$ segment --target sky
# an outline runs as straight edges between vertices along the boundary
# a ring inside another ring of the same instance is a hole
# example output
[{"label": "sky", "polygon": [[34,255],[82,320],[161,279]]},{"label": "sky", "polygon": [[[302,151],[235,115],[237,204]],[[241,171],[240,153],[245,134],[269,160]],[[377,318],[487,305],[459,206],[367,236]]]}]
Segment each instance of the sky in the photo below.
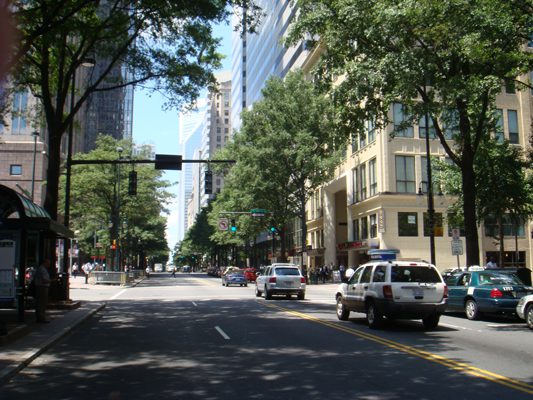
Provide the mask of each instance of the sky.
[{"label": "sky", "polygon": [[[150,144],[155,146],[155,153],[166,154],[179,154],[178,117],[178,110],[163,111],[162,106],[164,102],[162,97],[156,93],[150,94],[142,90],[136,90],[134,98],[133,133],[133,140],[137,145]],[[220,71],[231,70],[231,35],[232,31],[229,25],[218,25],[214,30],[216,37],[222,38],[221,46],[218,51],[226,56]],[[177,224],[179,220],[177,205],[174,201],[169,206],[170,213],[167,217],[167,229],[166,234],[169,247],[173,249],[177,241]],[[181,178],[181,171],[165,171],[163,178],[173,184],[167,191],[177,196],[178,188]]]}]

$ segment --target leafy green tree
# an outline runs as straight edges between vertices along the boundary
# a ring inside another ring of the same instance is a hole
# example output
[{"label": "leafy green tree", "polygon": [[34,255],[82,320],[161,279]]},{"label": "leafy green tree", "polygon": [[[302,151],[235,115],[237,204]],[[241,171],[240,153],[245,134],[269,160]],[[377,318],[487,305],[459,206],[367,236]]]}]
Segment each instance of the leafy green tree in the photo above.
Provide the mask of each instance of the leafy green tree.
[{"label": "leafy green tree", "polygon": [[[121,238],[119,245],[124,255],[131,254],[140,254],[154,258],[167,260],[169,250],[165,237],[166,219],[161,215],[168,211],[166,207],[171,196],[166,190],[170,183],[161,180],[161,172],[146,164],[136,166],[107,164],[81,165],[73,166],[71,190],[71,210],[73,230],[78,230],[82,239],[80,245],[85,254],[94,254],[94,244],[96,240],[104,245],[108,258],[111,254],[109,250],[112,241]],[[83,160],[118,160],[117,147],[121,147],[124,154],[131,155],[132,143],[126,140],[118,141],[109,136],[99,136],[95,150],[86,154],[80,154],[74,159]],[[128,175],[132,167],[136,169],[138,178],[137,195],[128,195]],[[146,158],[147,154],[140,153],[139,157]]]},{"label": "leafy green tree", "polygon": [[[476,209],[476,176],[474,164],[480,144],[495,127],[495,99],[505,83],[518,89],[523,88],[525,79],[517,79],[533,68],[533,54],[525,48],[533,23],[533,7],[530,0],[503,2],[496,0],[429,0],[421,1],[399,0],[331,0],[297,0],[298,16],[290,31],[289,44],[307,39],[308,45],[316,44],[322,55],[316,67],[316,79],[336,102],[339,120],[338,131],[346,136],[356,131],[363,131],[364,121],[375,120],[378,127],[385,127],[391,123],[390,114],[392,103],[401,102],[410,117],[404,122],[411,125],[427,115],[443,148],[460,170],[468,264],[479,264],[479,252]],[[398,134],[406,125],[400,123],[394,133]]]},{"label": "leafy green tree", "polygon": [[[500,242],[500,256],[499,265],[503,265],[504,243],[504,220],[509,215],[515,227],[527,220],[533,213],[533,187],[527,175],[528,160],[519,148],[505,141],[501,143],[491,139],[481,145],[476,155],[475,166],[475,172],[478,177],[476,182],[478,222],[490,218],[496,220],[498,231],[494,238]],[[437,166],[437,171],[447,193],[457,196],[457,202],[450,207],[450,217],[454,223],[461,225],[463,194],[461,188],[460,170],[456,166],[440,162]]]},{"label": "leafy green tree", "polygon": [[[306,248],[305,209],[308,195],[330,179],[335,168],[340,162],[345,142],[334,135],[331,103],[330,99],[319,94],[311,82],[306,81],[302,72],[293,72],[288,74],[284,80],[275,77],[268,80],[262,92],[263,99],[255,103],[252,109],[243,111],[241,129],[234,137],[234,142],[221,152],[216,157],[234,159],[236,163],[225,180],[225,186],[216,203],[222,202],[226,210],[264,208],[272,213],[268,216],[282,237],[281,245],[284,245],[284,227],[296,217],[302,220],[302,252]],[[251,232],[259,228],[256,223],[239,218],[249,225]],[[282,254],[286,253],[282,246]]]},{"label": "leafy green tree", "polygon": [[[57,219],[58,197],[62,138],[75,116],[92,93],[134,85],[149,84],[151,89],[166,93],[169,107],[192,103],[204,87],[215,83],[212,71],[219,67],[222,55],[216,51],[220,40],[213,37],[212,25],[227,19],[231,12],[230,6],[246,4],[249,11],[245,16],[246,26],[253,26],[253,20],[257,15],[253,2],[237,0],[209,0],[187,1],[141,0],[133,2],[122,0],[97,1],[89,0],[14,0],[12,10],[21,34],[17,54],[11,62],[18,67],[12,70],[12,79],[16,87],[30,87],[41,103],[44,123],[48,134],[49,155],[45,207],[53,219]],[[82,74],[78,69],[90,59],[98,64],[87,74]],[[76,85],[76,94],[72,96],[77,71],[79,77],[90,75],[90,81]],[[116,67],[129,73],[118,77],[114,72]]]}]

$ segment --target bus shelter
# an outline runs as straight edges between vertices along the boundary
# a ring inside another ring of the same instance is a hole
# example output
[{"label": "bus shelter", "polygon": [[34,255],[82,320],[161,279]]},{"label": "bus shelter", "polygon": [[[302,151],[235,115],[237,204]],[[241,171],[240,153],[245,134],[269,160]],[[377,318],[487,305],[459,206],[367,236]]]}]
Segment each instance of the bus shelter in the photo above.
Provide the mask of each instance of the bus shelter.
[{"label": "bus shelter", "polygon": [[18,313],[18,318],[21,323],[24,319],[25,303],[25,290],[26,286],[25,277],[27,269],[36,268],[40,261],[47,258],[53,261],[56,257],[54,253],[57,239],[70,239],[74,237],[74,233],[64,226],[51,219],[50,215],[40,206],[34,203],[27,197],[4,185],[0,185],[0,304],[4,307],[11,307],[16,306]]}]

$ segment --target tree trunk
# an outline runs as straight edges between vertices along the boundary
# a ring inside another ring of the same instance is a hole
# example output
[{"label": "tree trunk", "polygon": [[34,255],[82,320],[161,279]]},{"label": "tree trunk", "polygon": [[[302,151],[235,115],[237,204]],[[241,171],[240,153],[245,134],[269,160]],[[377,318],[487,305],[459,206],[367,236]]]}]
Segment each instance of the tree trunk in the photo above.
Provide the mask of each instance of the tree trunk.
[{"label": "tree trunk", "polygon": [[58,217],[59,182],[60,168],[61,160],[60,151],[61,147],[60,143],[61,137],[50,130],[49,139],[49,143],[48,150],[49,154],[48,161],[46,188],[46,195],[44,205],[44,207],[54,221],[57,221]]},{"label": "tree trunk", "polygon": [[307,251],[306,246],[307,237],[306,214],[306,198],[305,185],[304,183],[302,190],[300,198],[301,203],[300,207],[301,207],[300,211],[301,225],[301,257],[302,267],[306,264],[307,260],[304,260],[304,255]]},{"label": "tree trunk", "polygon": [[475,202],[476,198],[475,182],[476,182],[473,164],[473,156],[470,156],[464,153],[463,158],[463,163],[461,167],[462,177],[463,202],[464,224],[466,235],[466,262],[467,266],[474,265],[479,265],[479,249],[478,234],[476,212],[476,206]]}]

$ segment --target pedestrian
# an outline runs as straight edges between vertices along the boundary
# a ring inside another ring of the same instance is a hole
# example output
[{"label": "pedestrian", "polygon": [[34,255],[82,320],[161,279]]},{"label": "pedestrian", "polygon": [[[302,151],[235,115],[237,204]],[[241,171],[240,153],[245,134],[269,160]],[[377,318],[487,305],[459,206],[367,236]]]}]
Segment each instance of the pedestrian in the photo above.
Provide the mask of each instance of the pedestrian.
[{"label": "pedestrian", "polygon": [[72,267],[72,273],[75,279],[77,277],[78,271],[78,266],[76,262],[75,262]]},{"label": "pedestrian", "polygon": [[342,262],[340,266],[339,267],[340,278],[342,282],[343,280],[344,282],[346,269],[345,267]]},{"label": "pedestrian", "polygon": [[89,274],[91,272],[92,268],[91,264],[88,262],[82,266],[82,269],[85,275],[85,284],[89,283],[88,282]]},{"label": "pedestrian", "polygon": [[176,278],[174,277],[176,277],[175,273],[176,275],[176,267],[174,267],[176,266],[172,267],[172,277]]},{"label": "pedestrian", "polygon": [[36,270],[34,275],[35,295],[35,303],[36,321],[39,323],[48,323],[49,321],[46,317],[46,310],[48,302],[48,298],[50,283],[51,282],[50,275],[50,259],[44,259]]}]

